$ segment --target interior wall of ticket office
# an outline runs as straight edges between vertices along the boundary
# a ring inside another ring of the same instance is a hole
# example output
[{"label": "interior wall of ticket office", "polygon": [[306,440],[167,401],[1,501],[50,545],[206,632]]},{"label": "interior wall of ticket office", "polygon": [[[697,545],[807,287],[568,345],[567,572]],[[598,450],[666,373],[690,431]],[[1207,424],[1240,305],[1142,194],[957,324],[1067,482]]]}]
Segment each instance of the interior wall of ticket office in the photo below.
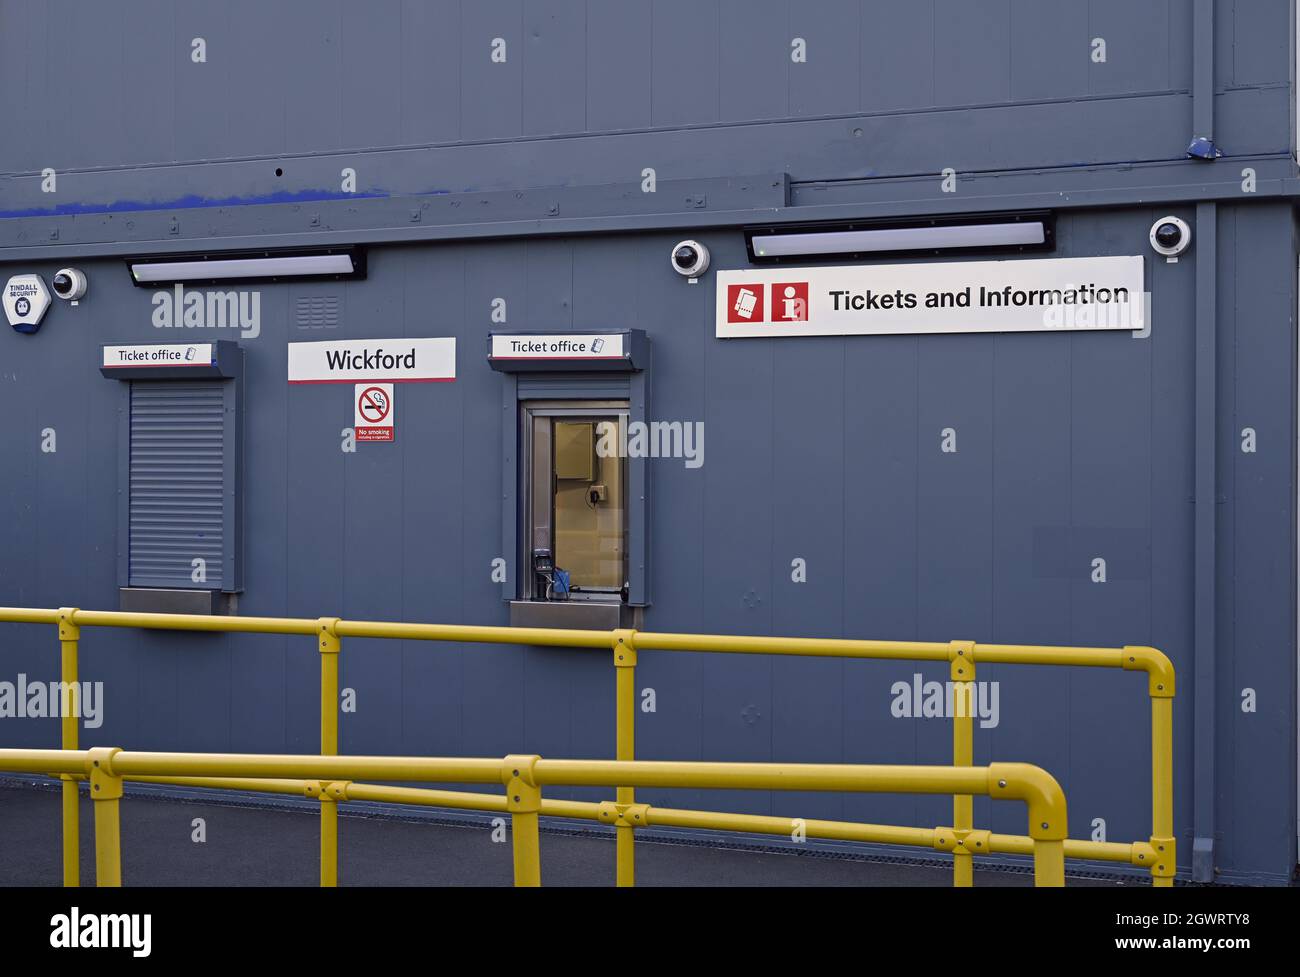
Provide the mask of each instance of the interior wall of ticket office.
[{"label": "interior wall of ticket office", "polygon": [[[656,460],[651,473],[652,602],[643,625],[650,630],[1159,646],[1177,663],[1175,818],[1183,868],[1201,836],[1223,876],[1281,882],[1295,865],[1295,308],[1290,4],[1162,3],[519,3],[93,4],[62,23],[58,9],[0,3],[0,107],[30,121],[24,139],[0,143],[0,257],[5,275],[82,267],[91,291],[77,309],[57,300],[36,336],[0,332],[0,604],[117,606],[117,384],[97,372],[101,343],[170,341],[150,324],[151,292],[131,286],[123,255],[333,241],[371,245],[365,281],[261,285],[261,335],[246,340],[244,613],[497,624],[508,618],[490,563],[502,554],[502,378],[484,362],[489,329],[643,328],[651,339],[653,416],[705,423],[705,465]],[[740,225],[773,216],[890,216],[1042,206],[1058,202],[1058,256],[1145,254],[1154,325],[1148,338],[1102,333],[715,340],[711,276],[692,286],[671,271],[666,255],[683,236],[705,240],[719,269],[747,266]],[[656,690],[656,712],[638,714],[641,757],[940,763],[951,754],[947,722],[893,716],[893,683],[945,679],[946,669],[901,664],[644,653],[637,685]],[[348,640],[342,669],[358,710],[343,716],[342,749],[355,753],[606,755],[613,749],[612,667],[588,652]],[[89,631],[83,641],[82,678],[104,682],[103,723],[82,742],[154,749],[312,752],[317,747],[316,651],[297,638]],[[1145,838],[1149,831],[1149,736],[1143,683],[1127,673],[986,667],[979,678],[998,682],[999,723],[977,734],[976,758],[1042,763],[1069,793],[1072,837]],[[457,381],[398,388],[396,442],[340,451],[351,388],[287,386],[285,344],[306,339],[456,336]],[[944,799],[677,792],[677,805],[933,825],[950,819]],[[2,680],[56,675],[54,633],[6,625]],[[1197,234],[1185,259],[1166,265],[1146,245],[1151,222],[1172,212]],[[22,747],[56,743],[54,721],[0,719],[5,743]],[[1209,104],[1220,161],[1190,162],[1183,152]],[[1019,832],[1017,812],[976,802],[978,824]],[[300,310],[334,299],[335,317],[321,323]],[[1248,203],[1238,188],[1246,164],[1261,178]],[[338,191],[342,168],[358,171],[358,193]],[[944,166],[960,174],[956,195],[939,188]],[[790,61],[792,35],[806,39],[807,62]],[[955,428],[958,451],[940,452],[940,431]],[[493,299],[506,299],[507,324],[491,323]],[[43,168],[58,171],[57,193],[42,193]],[[1092,37],[1107,39],[1107,61],[1091,60]],[[1107,582],[1091,581],[1094,557],[1108,560]],[[641,193],[644,168],[656,169],[657,193]],[[1243,428],[1255,429],[1258,451],[1242,452]],[[44,428],[57,431],[57,452],[41,451]],[[793,559],[807,561],[807,583],[792,581]]]}]

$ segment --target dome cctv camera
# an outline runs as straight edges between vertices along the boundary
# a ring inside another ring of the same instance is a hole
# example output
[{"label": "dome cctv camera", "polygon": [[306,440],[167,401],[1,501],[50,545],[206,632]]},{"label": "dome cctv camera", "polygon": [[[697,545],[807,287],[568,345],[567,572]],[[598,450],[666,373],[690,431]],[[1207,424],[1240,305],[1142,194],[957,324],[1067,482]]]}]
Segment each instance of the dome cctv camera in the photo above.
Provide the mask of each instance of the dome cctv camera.
[{"label": "dome cctv camera", "polygon": [[54,292],[59,297],[74,303],[86,293],[87,287],[87,279],[83,272],[73,268],[65,268],[59,270],[55,275],[52,282]]},{"label": "dome cctv camera", "polygon": [[1185,221],[1168,215],[1156,221],[1152,226],[1149,237],[1152,248],[1158,253],[1171,260],[1175,259],[1189,248],[1191,237],[1191,229]]},{"label": "dome cctv camera", "polygon": [[671,263],[676,272],[688,278],[696,278],[705,272],[709,265],[710,256],[707,247],[697,241],[689,240],[680,242],[674,246],[671,255]]}]

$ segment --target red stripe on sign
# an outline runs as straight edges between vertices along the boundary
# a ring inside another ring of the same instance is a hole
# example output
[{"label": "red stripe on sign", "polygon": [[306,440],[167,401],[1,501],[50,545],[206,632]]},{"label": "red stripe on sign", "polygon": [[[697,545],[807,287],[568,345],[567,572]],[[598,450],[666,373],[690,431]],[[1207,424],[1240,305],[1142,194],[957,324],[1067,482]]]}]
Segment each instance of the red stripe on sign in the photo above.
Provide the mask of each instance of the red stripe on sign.
[{"label": "red stripe on sign", "polygon": [[432,382],[454,382],[456,377],[439,377],[437,378],[420,378],[386,379],[377,380],[369,378],[361,378],[314,380],[288,380],[288,384],[347,384],[370,383],[409,383]]},{"label": "red stripe on sign", "polygon": [[499,356],[493,355],[488,358],[494,360],[568,360],[579,361],[609,359],[624,359],[626,355],[620,354],[621,355],[601,356]]}]

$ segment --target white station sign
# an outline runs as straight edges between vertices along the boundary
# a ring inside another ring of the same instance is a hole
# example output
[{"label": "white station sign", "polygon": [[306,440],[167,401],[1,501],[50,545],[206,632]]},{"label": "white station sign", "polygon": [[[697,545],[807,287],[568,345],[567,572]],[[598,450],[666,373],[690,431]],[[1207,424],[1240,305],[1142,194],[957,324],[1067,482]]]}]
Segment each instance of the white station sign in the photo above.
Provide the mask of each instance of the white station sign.
[{"label": "white station sign", "polygon": [[456,339],[452,338],[413,338],[289,343],[288,348],[288,383],[425,382],[455,380]]},{"label": "white station sign", "polygon": [[201,366],[213,366],[213,344],[155,344],[151,345],[120,345],[104,347],[102,367],[107,368],[174,367]]},{"label": "white station sign", "polygon": [[42,278],[34,274],[12,276],[5,285],[2,297],[3,308],[9,324],[19,331],[30,333],[36,331],[51,302],[48,290]]},{"label": "white station sign", "polygon": [[1093,257],[818,267],[768,267],[716,272],[716,336],[720,338],[1143,329],[1145,324],[1144,268],[1142,256]]},{"label": "white station sign", "polygon": [[491,355],[493,360],[598,359],[622,359],[625,354],[623,333],[604,335],[582,334],[544,334],[526,335],[492,334]]}]

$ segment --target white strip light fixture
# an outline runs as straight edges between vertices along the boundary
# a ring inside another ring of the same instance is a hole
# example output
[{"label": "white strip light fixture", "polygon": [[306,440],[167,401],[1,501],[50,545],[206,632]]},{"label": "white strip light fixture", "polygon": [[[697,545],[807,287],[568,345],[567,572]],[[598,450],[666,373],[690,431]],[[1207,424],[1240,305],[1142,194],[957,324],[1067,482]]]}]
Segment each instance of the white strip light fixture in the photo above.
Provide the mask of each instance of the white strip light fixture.
[{"label": "white strip light fixture", "polygon": [[1053,245],[1052,215],[1040,212],[1030,215],[998,215],[994,217],[951,219],[916,219],[894,223],[856,222],[852,224],[780,226],[746,229],[746,240],[751,260],[754,264],[779,263],[802,258],[859,258],[885,254],[965,252],[989,249],[1049,250]]},{"label": "white strip light fixture", "polygon": [[133,281],[140,286],[182,282],[211,282],[235,280],[252,281],[271,281],[302,278],[351,278],[365,276],[365,260],[357,250],[348,249],[336,251],[305,254],[285,254],[263,253],[255,255],[188,255],[131,260],[129,265]]}]

